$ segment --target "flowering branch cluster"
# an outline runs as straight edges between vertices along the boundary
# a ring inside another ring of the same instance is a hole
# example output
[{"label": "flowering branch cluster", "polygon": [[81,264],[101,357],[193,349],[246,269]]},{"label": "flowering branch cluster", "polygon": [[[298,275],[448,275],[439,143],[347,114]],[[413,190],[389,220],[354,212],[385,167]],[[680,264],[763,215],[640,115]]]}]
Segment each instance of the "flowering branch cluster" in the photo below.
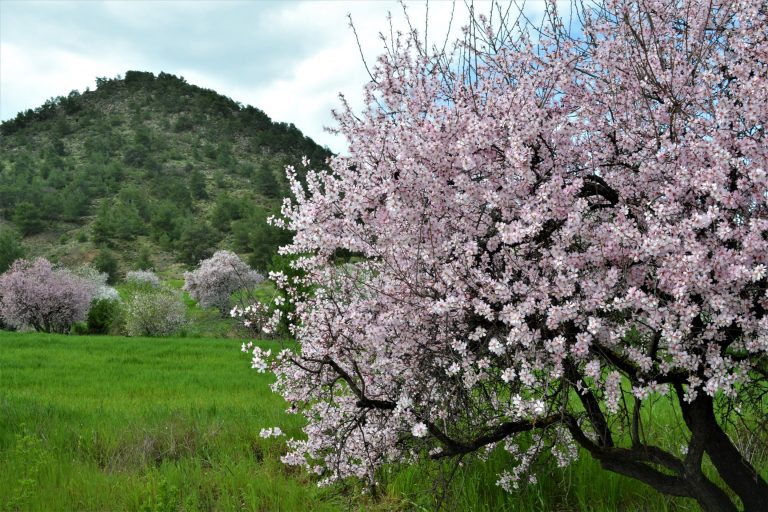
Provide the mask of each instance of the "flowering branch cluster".
[{"label": "flowering branch cluster", "polygon": [[134,270],[132,271],[128,271],[126,275],[126,282],[136,286],[147,286],[152,288],[156,288],[160,286],[160,279],[154,272],[147,270]]},{"label": "flowering branch cluster", "polygon": [[[276,332],[276,327],[280,320],[280,312],[273,307],[257,301],[249,306],[242,307],[238,305],[234,306],[230,312],[231,317],[240,319],[245,327],[251,330],[255,336],[270,335]],[[273,305],[279,305],[282,301],[281,297],[276,297],[273,301]]]},{"label": "flowering branch cluster", "polygon": [[120,297],[118,291],[113,287],[106,284],[109,278],[108,273],[100,272],[91,265],[83,265],[73,270],[73,274],[90,282],[95,287],[95,291],[93,301],[104,300],[115,301],[119,301]]}]

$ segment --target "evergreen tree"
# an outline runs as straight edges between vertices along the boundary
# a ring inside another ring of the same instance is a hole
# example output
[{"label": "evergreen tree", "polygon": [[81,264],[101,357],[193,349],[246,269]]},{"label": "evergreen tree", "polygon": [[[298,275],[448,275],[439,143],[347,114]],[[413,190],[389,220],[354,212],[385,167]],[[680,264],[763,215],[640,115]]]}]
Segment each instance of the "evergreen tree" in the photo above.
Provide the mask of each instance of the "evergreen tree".
[{"label": "evergreen tree", "polygon": [[6,228],[0,228],[0,274],[4,273],[11,265],[15,260],[25,257],[25,250],[17,233],[10,229]]},{"label": "evergreen tree", "polygon": [[113,284],[117,281],[118,275],[118,263],[112,252],[106,248],[102,248],[92,263],[93,267],[97,269],[100,272],[106,273],[108,276],[108,283]]},{"label": "evergreen tree", "polygon": [[242,218],[242,201],[229,195],[225,192],[218,196],[215,203],[210,217],[212,225],[217,229],[226,232],[230,231],[231,227],[231,221]]},{"label": "evergreen tree", "polygon": [[190,265],[195,265],[200,261],[213,255],[216,245],[221,239],[220,235],[208,222],[191,221],[184,227],[180,238],[176,244],[177,255],[179,260]]},{"label": "evergreen tree", "polygon": [[151,252],[149,247],[145,245],[142,245],[139,251],[137,259],[135,263],[135,267],[140,270],[151,270],[154,266],[151,257]]},{"label": "evergreen tree", "polygon": [[278,213],[278,212],[265,209],[256,209],[249,218],[250,226],[251,224],[250,246],[253,252],[248,261],[249,265],[258,270],[262,271],[266,269],[280,246],[290,243],[292,237],[292,233],[283,229],[272,226],[266,221],[269,217]]},{"label": "evergreen tree", "polygon": [[44,224],[38,207],[29,202],[22,202],[17,204],[13,216],[13,221],[22,235],[26,236],[38,233],[42,231],[44,227]]},{"label": "evergreen tree", "polygon": [[207,199],[208,195],[206,189],[206,183],[204,174],[199,169],[192,169],[189,175],[188,182],[189,180],[189,191],[194,199]]},{"label": "evergreen tree", "polygon": [[266,163],[261,163],[256,169],[253,179],[256,192],[265,197],[270,198],[276,198],[280,197],[281,193],[280,185],[277,180],[270,165]]},{"label": "evergreen tree", "polygon": [[92,224],[91,229],[91,234],[93,242],[97,244],[108,244],[114,236],[114,228],[111,222],[109,201],[103,201],[99,207],[96,218]]}]

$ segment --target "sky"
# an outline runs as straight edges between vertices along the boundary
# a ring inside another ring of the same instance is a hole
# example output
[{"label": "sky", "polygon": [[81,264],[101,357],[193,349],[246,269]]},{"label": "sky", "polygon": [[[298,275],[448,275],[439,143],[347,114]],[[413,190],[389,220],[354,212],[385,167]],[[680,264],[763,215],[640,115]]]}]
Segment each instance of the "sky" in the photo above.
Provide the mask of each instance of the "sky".
[{"label": "sky", "polygon": [[[330,110],[341,105],[338,96],[341,92],[356,110],[362,110],[362,88],[369,79],[361,54],[371,64],[384,49],[378,33],[390,31],[386,13],[392,12],[395,29],[407,27],[400,3],[386,0],[239,1],[231,0],[126,0],[116,1],[80,0],[0,0],[0,121],[15,117],[18,112],[40,106],[49,98],[68,94],[72,90],[95,89],[95,77],[113,78],[130,70],[171,73],[185,78],[187,82],[213,90],[243,104],[262,109],[275,121],[291,123],[322,145],[342,154],[346,147],[343,137],[325,132],[323,127],[335,125]],[[456,36],[469,17],[464,1],[456,1],[453,22],[449,23],[454,4],[448,0],[406,2],[410,18],[417,27],[425,27],[432,38],[442,41],[450,24]],[[350,13],[359,37],[360,49],[346,16]],[[475,0],[475,10],[488,9],[488,2]]]}]

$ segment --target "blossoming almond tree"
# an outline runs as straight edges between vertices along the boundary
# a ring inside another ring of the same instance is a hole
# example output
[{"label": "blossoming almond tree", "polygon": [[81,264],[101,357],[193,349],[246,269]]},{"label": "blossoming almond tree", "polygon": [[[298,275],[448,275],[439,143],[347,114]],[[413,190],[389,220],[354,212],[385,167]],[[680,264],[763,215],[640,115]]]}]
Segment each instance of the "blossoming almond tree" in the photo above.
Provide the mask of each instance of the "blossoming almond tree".
[{"label": "blossoming almond tree", "polygon": [[20,328],[31,327],[38,331],[64,333],[68,332],[73,323],[85,320],[92,300],[99,289],[98,285],[86,278],[78,276],[64,268],[57,268],[44,258],[38,258],[33,261],[21,259],[15,261],[7,271],[0,276],[0,317],[9,324]]},{"label": "blossoming almond tree", "polygon": [[[313,293],[295,293],[297,351],[285,350],[272,361],[277,390],[307,418],[306,440],[291,440],[285,462],[312,468],[330,480],[353,475],[370,479],[384,462],[410,460],[416,452],[451,458],[495,447],[512,453],[516,462],[498,478],[501,486],[514,487],[536,459],[550,452],[563,465],[576,458],[579,446],[610,470],[639,480],[664,493],[692,498],[708,511],[765,510],[768,484],[726,432],[733,425],[764,421],[768,383],[768,142],[765,135],[768,107],[768,4],[764,1],[612,0],[580,8],[578,23],[563,22],[550,4],[547,24],[536,37],[499,11],[494,23],[478,16],[453,51],[428,51],[417,34],[395,35],[373,69],[365,113],[356,116],[347,106],[337,116],[341,131],[349,140],[349,155],[332,158],[330,171],[308,171],[305,189],[289,169],[295,200],[284,202],[282,223],[297,234],[283,252],[300,256],[295,264],[306,273],[301,285]],[[681,438],[669,444],[648,409],[660,397],[668,397],[681,415]],[[340,271],[332,262],[340,249],[360,255],[359,271]],[[727,490],[701,470],[706,455]],[[290,292],[295,284],[276,274],[275,279]]]},{"label": "blossoming almond tree", "polygon": [[229,310],[230,296],[235,292],[250,289],[263,280],[263,276],[252,269],[233,252],[224,250],[219,250],[212,257],[201,261],[199,268],[191,272],[184,272],[185,283],[183,289],[188,292],[193,299],[198,300],[201,306],[205,307],[216,306],[224,317]]},{"label": "blossoming almond tree", "polygon": [[125,281],[135,287],[156,288],[161,287],[161,282],[158,276],[151,270],[133,270],[126,273]]}]

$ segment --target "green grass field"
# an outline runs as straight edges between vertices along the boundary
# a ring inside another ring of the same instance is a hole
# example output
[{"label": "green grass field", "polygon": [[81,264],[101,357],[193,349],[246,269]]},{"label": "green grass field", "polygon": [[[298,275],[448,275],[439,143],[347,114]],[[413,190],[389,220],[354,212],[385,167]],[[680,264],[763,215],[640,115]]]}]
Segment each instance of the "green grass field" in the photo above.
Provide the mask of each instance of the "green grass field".
[{"label": "green grass field", "polygon": [[201,338],[141,338],[67,336],[0,332],[0,511],[115,510],[145,511],[240,510],[276,511],[331,510],[434,510],[439,502],[448,511],[582,511],[622,510],[633,511],[698,510],[690,500],[671,500],[642,485],[604,471],[587,457],[566,469],[543,467],[537,484],[511,495],[496,486],[496,475],[508,462],[503,454],[494,454],[486,464],[467,458],[446,485],[453,464],[425,462],[413,466],[385,468],[377,494],[373,497],[359,482],[319,489],[311,475],[279,463],[285,441],[259,438],[259,429],[278,425],[289,434],[300,434],[301,419],[284,413],[285,403],[269,390],[270,376],[250,370],[247,356],[239,351],[239,341]]},{"label": "green grass field", "polygon": [[268,390],[269,377],[252,371],[235,340],[52,336],[39,334],[0,333],[0,509],[16,510],[337,510],[339,501],[332,491],[317,489],[304,474],[279,463],[281,442],[258,437],[260,428],[279,424],[288,432],[299,433],[299,419],[284,414],[282,399]]}]

